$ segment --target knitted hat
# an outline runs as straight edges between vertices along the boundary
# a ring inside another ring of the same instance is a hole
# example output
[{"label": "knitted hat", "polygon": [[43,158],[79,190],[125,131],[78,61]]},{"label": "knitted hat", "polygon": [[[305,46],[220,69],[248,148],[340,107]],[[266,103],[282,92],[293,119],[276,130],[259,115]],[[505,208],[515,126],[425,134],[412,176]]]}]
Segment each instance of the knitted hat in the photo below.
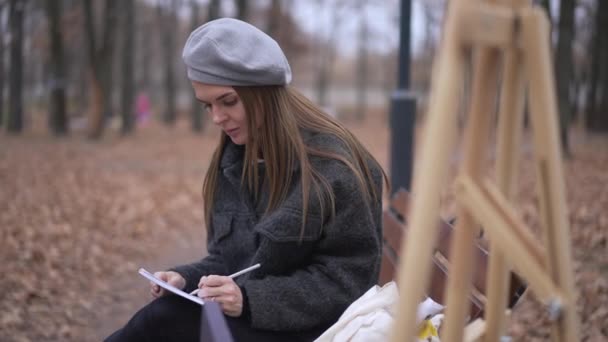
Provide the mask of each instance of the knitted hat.
[{"label": "knitted hat", "polygon": [[291,70],[288,62],[283,52],[275,40],[257,28],[245,22],[230,18],[221,18],[204,24],[193,31],[186,42],[182,56],[187,68],[187,73],[190,80],[208,84],[233,86],[285,85],[291,82]]}]

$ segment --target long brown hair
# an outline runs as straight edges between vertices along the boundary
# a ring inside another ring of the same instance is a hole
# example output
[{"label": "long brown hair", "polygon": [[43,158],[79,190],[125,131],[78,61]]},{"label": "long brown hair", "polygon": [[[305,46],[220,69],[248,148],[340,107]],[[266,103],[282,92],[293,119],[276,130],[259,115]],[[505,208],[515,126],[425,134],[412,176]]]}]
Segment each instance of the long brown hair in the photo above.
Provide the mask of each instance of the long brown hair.
[{"label": "long brown hair", "polygon": [[[332,217],[335,209],[335,199],[330,183],[311,166],[309,156],[317,156],[339,160],[353,172],[367,201],[377,200],[379,195],[376,190],[368,163],[375,163],[382,172],[387,188],[388,178],[373,156],[365,149],[355,136],[336,120],[326,114],[299,92],[288,86],[271,86],[233,87],[243,103],[247,116],[249,135],[245,148],[242,178],[242,184],[246,184],[255,198],[259,198],[259,173],[257,160],[261,154],[265,162],[265,181],[268,185],[269,195],[266,213],[273,211],[283,202],[287,195],[292,181],[293,174],[291,166],[299,164],[303,202],[303,217],[301,237],[304,231],[311,189],[317,196],[321,209],[330,208]],[[209,228],[216,189],[221,155],[228,138],[222,131],[219,143],[213,155],[203,186],[203,193],[206,223]],[[345,145],[350,155],[345,156],[330,151],[322,150],[305,145],[300,131],[301,129],[313,132],[326,133],[338,137]]]}]

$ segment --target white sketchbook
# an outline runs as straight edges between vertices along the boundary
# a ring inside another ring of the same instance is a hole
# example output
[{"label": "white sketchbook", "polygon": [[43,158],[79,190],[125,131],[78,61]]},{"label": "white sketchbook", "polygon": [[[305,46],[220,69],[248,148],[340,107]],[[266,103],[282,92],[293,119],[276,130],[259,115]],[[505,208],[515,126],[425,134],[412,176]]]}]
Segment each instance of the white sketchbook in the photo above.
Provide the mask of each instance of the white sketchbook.
[{"label": "white sketchbook", "polygon": [[154,275],[143,268],[139,268],[139,274],[146,278],[165,289],[175,294],[201,305],[204,305],[204,301],[200,298],[196,296],[191,295],[155,277]]}]

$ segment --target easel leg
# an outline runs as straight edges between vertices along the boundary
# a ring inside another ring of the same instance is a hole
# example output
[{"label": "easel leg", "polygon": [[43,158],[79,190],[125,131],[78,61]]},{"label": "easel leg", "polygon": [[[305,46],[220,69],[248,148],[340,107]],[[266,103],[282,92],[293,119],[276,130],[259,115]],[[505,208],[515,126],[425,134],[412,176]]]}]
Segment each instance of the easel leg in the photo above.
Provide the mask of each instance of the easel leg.
[{"label": "easel leg", "polygon": [[553,279],[563,291],[565,303],[559,320],[554,324],[553,341],[576,341],[578,337],[578,321],[576,317],[576,305],[570,242],[569,238],[569,229],[565,196],[565,189],[558,129],[558,112],[556,107],[555,86],[552,74],[552,67],[550,51],[548,22],[543,12],[537,9],[522,11],[522,29],[525,57],[526,74],[529,78],[529,86],[531,122],[535,139],[535,156],[540,198],[540,213],[544,231],[550,269]]},{"label": "easel leg", "polygon": [[[504,64],[502,93],[500,99],[497,146],[496,175],[498,187],[507,199],[512,200],[514,196],[518,163],[518,156],[517,151],[521,141],[523,112],[525,93],[522,58],[520,51],[513,49],[506,52],[504,56]],[[489,272],[487,282],[486,327],[485,342],[497,341],[504,331],[505,309],[507,305],[507,295],[509,287],[509,271],[506,266],[504,256],[497,247],[495,241],[490,241]]]},{"label": "easel leg", "polygon": [[412,212],[408,237],[401,249],[401,263],[398,274],[398,282],[400,289],[399,309],[391,340],[395,342],[410,341],[417,334],[416,319],[416,309],[424,295],[429,279],[433,246],[437,238],[437,220],[439,213],[440,194],[445,185],[449,166],[449,153],[451,152],[456,133],[456,124],[459,90],[462,83],[464,59],[458,37],[462,7],[461,2],[454,2],[449,10],[446,23],[445,36],[433,75],[432,94],[422,146],[418,151],[419,155],[414,172]]},{"label": "easel leg", "polygon": [[[487,48],[479,48],[476,58],[473,77],[471,108],[464,136],[464,161],[460,172],[475,179],[482,176],[490,125],[495,103],[498,78],[498,51]],[[446,326],[442,337],[447,341],[461,341],[463,337],[463,328],[469,313],[468,297],[470,293],[473,264],[473,247],[474,241],[478,234],[478,227],[468,210],[460,208],[453,241],[451,247],[450,258],[452,262],[446,290]]]}]

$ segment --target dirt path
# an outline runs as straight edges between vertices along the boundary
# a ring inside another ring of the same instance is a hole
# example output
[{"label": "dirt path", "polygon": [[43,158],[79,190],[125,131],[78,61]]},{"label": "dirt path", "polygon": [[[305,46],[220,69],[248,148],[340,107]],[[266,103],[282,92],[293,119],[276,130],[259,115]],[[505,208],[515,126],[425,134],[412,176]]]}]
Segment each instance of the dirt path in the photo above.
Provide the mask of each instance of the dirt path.
[{"label": "dirt path", "polygon": [[7,262],[0,263],[0,341],[98,341],[126,322],[133,313],[148,300],[147,282],[136,273],[140,266],[156,270],[202,257],[204,250],[204,230],[202,215],[201,184],[214,143],[213,134],[201,137],[191,134],[187,127],[179,126],[172,131],[162,127],[151,126],[127,139],[110,136],[94,144],[77,135],[58,140],[43,134],[29,133],[22,137],[0,136],[0,259]]}]

